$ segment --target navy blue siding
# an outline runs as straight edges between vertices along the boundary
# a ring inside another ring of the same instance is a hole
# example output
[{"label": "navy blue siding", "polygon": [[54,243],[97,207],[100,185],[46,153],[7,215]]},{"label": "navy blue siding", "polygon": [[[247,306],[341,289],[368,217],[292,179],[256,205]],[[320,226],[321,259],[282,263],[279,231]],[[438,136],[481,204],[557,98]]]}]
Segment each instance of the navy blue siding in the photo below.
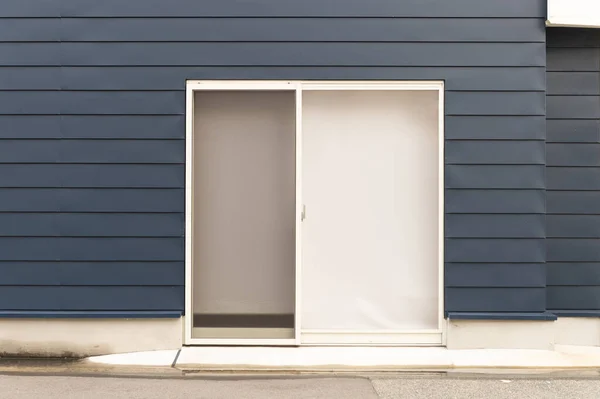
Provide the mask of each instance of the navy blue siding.
[{"label": "navy blue siding", "polygon": [[600,234],[600,32],[596,30],[574,29],[549,29],[548,34],[548,103],[547,168],[548,188],[547,196],[548,288],[547,295],[548,309],[559,311],[563,314],[581,311],[600,311],[600,252],[598,242]]},{"label": "navy blue siding", "polygon": [[446,230],[446,237],[451,238],[503,238],[507,237],[530,238],[545,238],[545,226],[543,214],[495,214],[491,215],[481,214],[449,214],[445,216],[448,227]]},{"label": "navy blue siding", "polygon": [[0,76],[0,90],[59,90],[61,87],[60,83],[61,79],[61,71],[60,67],[3,67]]},{"label": "navy blue siding", "polygon": [[[170,0],[4,0],[0,8],[0,104],[0,196],[0,263],[3,273],[0,310],[127,311],[183,310],[185,79],[445,80],[446,90],[446,309],[457,312],[543,312],[545,308],[545,162],[545,0],[372,0],[250,0]],[[591,62],[585,54],[580,62]]]},{"label": "navy blue siding", "polygon": [[[539,42],[545,42],[544,34],[526,19],[499,19],[495,20],[443,18],[430,19],[412,18],[350,18],[340,19],[318,18],[164,18],[63,18],[60,33],[60,41],[111,42],[293,42],[384,42],[409,41],[422,42],[426,41],[443,42],[522,42],[524,37]],[[30,29],[23,25],[0,27],[0,38],[6,37],[17,38],[21,41],[56,40],[60,29],[53,20]],[[443,37],[438,36],[440,29],[448,33]],[[35,23],[33,18],[29,23]]]},{"label": "navy blue siding", "polygon": [[531,287],[537,287],[544,288],[546,285],[546,266],[542,263],[517,263],[495,264],[465,263],[448,263],[446,271],[446,283],[453,287],[492,287],[499,288],[504,287],[509,288],[522,287],[526,288]]},{"label": "navy blue siding", "polygon": [[531,287],[525,288],[508,288],[504,287],[500,288],[493,287],[479,288],[453,288],[447,288],[446,298],[447,302],[446,307],[450,312],[455,312],[455,309],[460,309],[464,312],[484,312],[488,313],[509,312],[535,312],[539,313],[544,312],[546,305],[546,287],[541,287],[535,288]]},{"label": "navy blue siding", "polygon": [[[256,42],[249,43],[213,42],[173,43],[151,42],[136,43],[120,42],[64,42],[59,45],[62,52],[60,62],[66,66],[160,66],[167,64],[179,66],[205,65],[210,66],[230,65],[235,66],[365,66],[489,66],[524,67],[545,65],[545,45],[541,43],[445,43],[430,42],[420,43],[410,42],[378,43],[308,42],[276,43]],[[31,65],[44,65],[41,55],[31,59]],[[49,51],[54,44],[36,44]],[[9,43],[14,48],[31,45]]]},{"label": "navy blue siding", "polygon": [[[534,189],[544,190],[545,186],[545,165],[457,165],[447,164],[446,169],[446,187],[453,189]],[[538,144],[543,145],[544,141]]]},{"label": "navy blue siding", "polygon": [[3,0],[1,9],[0,10],[0,17],[6,18],[15,17],[60,17],[61,13],[61,5],[59,1],[49,0]]},{"label": "navy blue siding", "polygon": [[[307,79],[342,80],[372,79],[395,80],[399,75],[408,80],[418,80],[429,79],[433,76],[445,76],[447,90],[490,91],[498,90],[541,91],[545,90],[545,80],[538,67],[507,68],[491,67],[484,68],[472,67],[436,67],[374,66],[369,68],[348,66],[342,68],[327,66],[283,66],[269,70],[270,79]],[[176,66],[171,67],[147,66],[80,67],[62,67],[62,88],[69,90],[183,90],[182,82],[188,75],[198,79],[264,79],[265,73],[263,66]],[[487,124],[487,116],[482,118],[468,118],[464,123],[480,124],[477,128],[455,129],[457,134],[477,131],[476,138],[491,134],[494,128],[503,129],[503,133],[494,137],[501,139],[515,131],[513,139],[526,139],[528,134],[532,134],[542,131],[539,127],[532,127],[535,122],[533,118],[497,117],[495,124]],[[49,68],[42,68],[48,76],[41,84],[59,84],[52,80]],[[11,85],[16,73],[11,69],[11,79],[6,80],[6,85]],[[449,117],[448,122],[456,120],[459,124],[465,118],[457,117]],[[544,118],[540,116],[539,121],[543,124]],[[30,82],[31,89],[37,87]]]},{"label": "navy blue siding", "polygon": [[[216,0],[200,2],[193,0],[171,0],[167,7],[162,0],[142,0],[123,2],[119,0],[106,0],[100,3],[93,0],[61,0],[61,14],[66,17],[190,17],[437,17],[450,17],[461,18],[468,17],[539,18],[546,13],[543,2],[532,0],[476,1],[470,0],[455,0],[451,3],[445,0],[433,0],[425,2],[421,0],[374,0],[367,2],[360,0],[307,0],[302,2],[290,1],[257,0],[241,2],[237,0]],[[14,6],[17,10],[24,9],[30,12],[27,8]],[[33,0],[34,5],[43,0]],[[10,0],[11,3],[19,0]],[[23,12],[25,16],[30,14]]]},{"label": "navy blue siding", "polygon": [[180,286],[184,283],[184,267],[183,262],[146,261],[130,262],[76,262],[66,262],[62,261],[52,262],[4,261],[0,262],[3,272],[3,285],[57,286],[65,285],[82,286],[155,286],[159,280],[165,285]]},{"label": "navy blue siding", "polygon": [[452,214],[544,214],[546,206],[545,201],[546,196],[544,190],[495,189],[491,190],[471,189],[447,189],[445,193],[446,194],[445,203],[446,213]]}]

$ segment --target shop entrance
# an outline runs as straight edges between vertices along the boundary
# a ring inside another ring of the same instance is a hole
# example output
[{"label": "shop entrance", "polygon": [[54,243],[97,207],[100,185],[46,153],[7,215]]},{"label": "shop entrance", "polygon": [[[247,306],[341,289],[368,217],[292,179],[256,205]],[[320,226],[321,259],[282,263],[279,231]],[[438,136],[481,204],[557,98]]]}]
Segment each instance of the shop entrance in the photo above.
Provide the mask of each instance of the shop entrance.
[{"label": "shop entrance", "polygon": [[443,170],[440,155],[443,145],[443,85],[438,82],[409,83],[319,82],[188,82],[187,271],[186,344],[285,345],[442,345],[442,220]]}]

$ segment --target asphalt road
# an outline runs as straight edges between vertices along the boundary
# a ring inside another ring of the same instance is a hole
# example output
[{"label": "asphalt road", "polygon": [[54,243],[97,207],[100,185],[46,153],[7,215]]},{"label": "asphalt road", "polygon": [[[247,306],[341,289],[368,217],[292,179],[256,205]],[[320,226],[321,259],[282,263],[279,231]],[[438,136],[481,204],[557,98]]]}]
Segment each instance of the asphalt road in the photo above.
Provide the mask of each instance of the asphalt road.
[{"label": "asphalt road", "polygon": [[216,379],[206,379],[191,377],[169,379],[59,376],[40,376],[0,375],[0,399],[42,398],[47,399],[68,399],[155,398],[252,399],[274,398],[313,399],[329,398],[340,399],[405,398],[416,399],[425,398],[429,399],[474,398],[514,399],[527,398],[543,399],[600,398],[600,378],[575,379],[525,378],[506,379],[478,377],[456,378],[392,376],[378,377],[297,378],[289,377],[278,378]]}]

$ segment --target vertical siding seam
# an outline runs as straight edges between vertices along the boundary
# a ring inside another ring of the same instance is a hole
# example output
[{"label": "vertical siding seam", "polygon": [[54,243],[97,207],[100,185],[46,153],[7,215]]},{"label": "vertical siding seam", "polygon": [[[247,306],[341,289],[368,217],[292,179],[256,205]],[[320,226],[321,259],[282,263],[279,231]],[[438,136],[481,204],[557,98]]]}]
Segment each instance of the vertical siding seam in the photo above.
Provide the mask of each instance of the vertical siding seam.
[{"label": "vertical siding seam", "polygon": [[[63,62],[63,45],[62,41],[64,25],[63,20],[63,13],[62,0],[59,9],[59,35],[58,39],[59,43],[58,49],[59,53],[60,83],[60,96],[61,102],[59,110],[59,134],[58,164],[62,164],[62,160],[64,137],[64,128],[63,113],[65,98],[64,92],[65,82],[65,76]],[[63,238],[63,233],[60,220],[63,213],[63,202],[65,194],[65,180],[61,176],[60,183],[61,181],[60,188],[57,193],[58,199],[57,227],[59,238],[59,243]],[[63,280],[64,267],[62,263],[62,244],[57,252],[58,254],[59,285],[64,287],[64,278]]]},{"label": "vertical siding seam", "polygon": [[[548,243],[546,239],[548,234],[547,229],[548,225],[547,220],[547,213],[548,209],[547,204],[548,179],[547,174],[547,167],[544,168],[544,195],[543,193],[544,211],[543,221],[544,227],[544,263],[542,267],[543,268],[544,294],[544,307],[547,312],[548,306]],[[548,31],[545,26],[545,22],[543,22],[544,36],[546,45],[545,50],[545,68],[544,72],[545,76],[545,86],[544,109],[545,118],[547,118],[548,107],[547,105],[548,83],[548,51],[547,47],[548,39]],[[548,161],[547,144],[547,122],[544,122],[544,157],[545,165],[547,166]]]},{"label": "vertical siding seam", "polygon": [[[59,134],[58,157],[57,164],[62,165],[62,149],[64,132],[63,131],[63,121],[62,112],[64,105],[64,100],[65,98],[63,93],[64,81],[64,77],[62,57],[63,52],[62,49],[62,31],[63,27],[62,14],[62,6],[59,10],[59,38],[58,36],[59,43],[58,47],[59,55],[60,81],[59,94],[60,98],[59,117]],[[61,176],[60,182],[60,186],[57,194],[58,198],[57,229],[58,231],[59,243],[62,239],[62,231],[60,221],[62,213],[62,198],[64,194],[64,189],[65,181]],[[57,261],[58,263],[59,276],[58,281],[60,287],[63,287],[62,270],[62,250],[59,246],[59,251],[57,251],[58,257]]]}]

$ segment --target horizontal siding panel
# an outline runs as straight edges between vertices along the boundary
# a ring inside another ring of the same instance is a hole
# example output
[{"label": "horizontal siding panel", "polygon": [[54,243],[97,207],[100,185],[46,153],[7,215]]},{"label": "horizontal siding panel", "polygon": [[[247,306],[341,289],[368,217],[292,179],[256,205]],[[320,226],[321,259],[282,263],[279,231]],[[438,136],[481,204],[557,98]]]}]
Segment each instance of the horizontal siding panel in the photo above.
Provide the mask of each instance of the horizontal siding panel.
[{"label": "horizontal siding panel", "polygon": [[79,287],[57,286],[40,287],[36,286],[9,286],[0,288],[0,309],[7,310],[49,310],[53,311],[76,310],[94,311],[99,310],[182,310],[184,303],[184,287],[172,286],[148,286],[144,287],[136,286],[107,286],[95,287],[83,286]]},{"label": "horizontal siding panel", "polygon": [[564,119],[596,119],[600,118],[600,96],[547,96],[547,112],[549,118]]},{"label": "horizontal siding panel", "polygon": [[558,142],[570,142],[593,143],[600,143],[600,120],[572,120],[567,119],[563,120],[547,120],[547,143]]},{"label": "horizontal siding panel", "polygon": [[57,139],[61,137],[60,115],[0,115],[0,139]]},{"label": "horizontal siding panel", "polygon": [[600,286],[580,286],[576,287],[562,286],[550,286],[547,288],[548,292],[548,309],[565,310],[591,310],[600,309]]},{"label": "horizontal siding panel", "polygon": [[525,67],[512,69],[488,67],[484,68],[472,67],[357,67],[342,66],[338,67],[299,67],[293,66],[265,68],[261,67],[230,66],[214,67],[154,67],[150,66],[102,67],[87,66],[89,67],[66,67],[62,69],[63,88],[70,90],[185,90],[185,79],[208,80],[229,79],[233,80],[244,79],[319,80],[434,80],[445,79],[446,90],[494,90],[545,91],[545,67]]},{"label": "horizontal siding panel", "polygon": [[184,184],[184,165],[93,165],[49,164],[0,164],[0,187],[43,188],[63,187],[68,188],[122,187],[127,188],[182,188]]},{"label": "horizontal siding panel", "polygon": [[72,188],[98,187],[153,188],[182,188],[184,185],[184,165],[56,165],[58,174],[62,179],[63,187]]},{"label": "horizontal siding panel", "polygon": [[[184,261],[184,242],[183,238],[62,238],[58,238],[61,251],[59,260],[74,261]],[[56,240],[53,238],[47,238],[51,240]]]},{"label": "horizontal siding panel", "polygon": [[129,115],[125,116],[117,115],[100,115],[70,116],[65,115],[61,117],[60,126],[64,138],[75,139],[185,139],[185,115],[180,115],[167,116],[163,115]]},{"label": "horizontal siding panel", "polygon": [[446,115],[545,115],[545,92],[540,92],[448,92],[446,95]]},{"label": "horizontal siding panel", "polygon": [[5,139],[0,142],[0,163],[54,163],[59,161],[59,154],[60,140],[35,140],[31,139],[25,140],[19,140]]},{"label": "horizontal siding panel", "polygon": [[0,190],[0,212],[123,212],[134,213],[157,212],[184,212],[184,189],[72,189],[50,188],[5,188]]},{"label": "horizontal siding panel", "polygon": [[445,145],[445,156],[446,164],[536,164],[545,165],[545,143],[542,141],[480,141],[447,141]]},{"label": "horizontal siding panel", "polygon": [[2,286],[21,285],[32,286],[36,285],[45,286],[59,285],[70,286],[104,286],[108,285],[119,286],[165,286],[184,285],[185,276],[185,267],[183,262],[0,262],[0,268],[2,272]]},{"label": "horizontal siding panel", "polygon": [[61,236],[68,237],[181,237],[183,233],[183,214],[176,213],[150,214],[130,214],[122,213],[116,214],[104,213],[100,214],[64,213],[0,213],[0,237],[57,237]]},{"label": "horizontal siding panel", "polygon": [[490,17],[545,18],[545,2],[541,0],[504,0],[500,2],[483,2],[476,0],[455,0],[450,3],[444,0],[434,0],[426,2],[419,0],[407,0],[400,2],[393,0],[373,0],[367,3],[361,0],[311,0],[299,2],[291,1],[256,0],[242,2],[235,0],[211,0],[199,2],[195,0],[172,0],[166,6],[163,0],[132,0],[125,2],[118,0],[106,0],[99,2],[92,0],[62,0],[62,17],[124,17],[128,16],[141,17],[161,16],[190,17],[194,16],[205,17],[312,17],[384,16],[405,17]]},{"label": "horizontal siding panel", "polygon": [[574,192],[570,191],[547,191],[547,201],[548,213],[557,214],[596,214],[600,215],[600,191],[578,191]]},{"label": "horizontal siding panel", "polygon": [[60,208],[59,190],[55,189],[21,188],[2,188],[0,191],[0,212],[58,212]]},{"label": "horizontal siding panel", "polygon": [[37,237],[0,237],[0,261],[54,261],[60,259],[60,253],[59,242],[60,238]]},{"label": "horizontal siding panel", "polygon": [[128,92],[124,91],[114,92],[96,92],[66,91],[61,93],[63,102],[61,109],[62,114],[105,114],[114,115],[141,114],[160,115],[183,114],[185,111],[185,96],[184,92],[167,91],[149,92]]},{"label": "horizontal siding panel", "polygon": [[547,184],[549,190],[600,190],[600,169],[592,167],[547,167]]},{"label": "horizontal siding panel", "polygon": [[[0,24],[0,42],[51,42],[60,40],[61,30],[61,18],[8,18],[2,20]],[[2,2],[2,8],[4,9],[6,3]],[[52,2],[57,0],[48,0]]]},{"label": "horizontal siding panel", "polygon": [[2,0],[2,7],[0,11],[0,18],[40,17],[60,17],[61,8],[60,7],[60,1],[56,0]]},{"label": "horizontal siding panel", "polygon": [[[529,19],[480,19],[368,18],[163,18],[66,18],[62,20],[61,41],[69,42],[221,42],[362,42],[544,42],[545,37],[543,28],[537,21]],[[4,31],[0,28],[0,40]]]},{"label": "horizontal siding panel", "polygon": [[600,47],[600,31],[593,29],[554,28],[553,28],[547,30],[547,42],[548,47]]},{"label": "horizontal siding panel", "polygon": [[214,66],[224,65],[233,66],[478,66],[545,66],[545,47],[543,43],[289,43],[72,43],[61,43],[63,66],[100,66],[104,65],[127,66],[195,65]]},{"label": "horizontal siding panel", "polygon": [[545,215],[541,214],[531,215],[524,214],[514,215],[506,215],[500,214],[496,215],[474,214],[448,214],[445,218],[445,237],[452,238],[545,238]]},{"label": "horizontal siding panel", "polygon": [[447,165],[446,170],[445,183],[447,188],[484,189],[545,189],[545,167],[541,165]]},{"label": "horizontal siding panel", "polygon": [[547,231],[548,237],[565,238],[600,238],[600,215],[547,215]]},{"label": "horizontal siding panel", "polygon": [[575,144],[568,143],[553,144],[549,143],[547,146],[547,164],[550,166],[600,166],[600,144],[595,143]]},{"label": "horizontal siding panel", "polygon": [[[54,165],[39,164],[35,165],[23,164],[13,165],[15,164],[0,164],[0,187],[33,188],[47,188],[60,187],[64,179],[62,178],[60,173],[64,165]],[[73,167],[77,167],[75,164]]]},{"label": "horizontal siding panel", "polygon": [[558,238],[548,238],[548,262],[596,262],[600,261],[600,247],[597,239],[586,239],[580,238],[576,239]]},{"label": "horizontal siding panel", "polygon": [[69,237],[183,237],[183,214],[177,213],[142,214],[112,213],[93,214],[71,213],[0,213],[0,236],[7,237],[56,237],[60,236]]},{"label": "horizontal siding panel", "polygon": [[25,114],[39,114],[54,115],[61,113],[61,100],[62,96],[60,91],[0,91],[0,114],[6,115]]},{"label": "horizontal siding panel", "polygon": [[0,213],[0,236],[5,237],[9,236],[24,237],[51,237],[60,235],[57,219],[57,214],[51,213]]},{"label": "horizontal siding panel", "polygon": [[56,41],[51,43],[0,43],[0,54],[3,54],[0,58],[0,66],[61,66],[61,53],[60,48],[61,44]]},{"label": "horizontal siding panel", "polygon": [[61,140],[60,145],[60,162],[71,163],[185,163],[185,142],[182,140]]},{"label": "horizontal siding panel", "polygon": [[543,263],[506,263],[496,264],[492,263],[488,264],[472,263],[447,263],[445,266],[445,283],[446,287],[546,287],[546,265]]},{"label": "horizontal siding panel", "polygon": [[600,74],[597,72],[547,72],[547,95],[598,95],[600,84]]},{"label": "horizontal siding panel", "polygon": [[96,238],[52,237],[0,237],[0,261],[139,261],[184,261],[183,238]]},{"label": "horizontal siding panel", "polygon": [[0,90],[61,90],[61,72],[60,67],[0,67]]},{"label": "horizontal siding panel", "polygon": [[101,214],[65,213],[57,215],[56,219],[60,235],[70,237],[183,237],[184,227],[184,215],[180,213],[147,214],[130,214],[122,213],[118,214],[104,213]]},{"label": "horizontal siding panel", "polygon": [[131,213],[140,212],[184,212],[184,205],[185,197],[183,189],[128,189],[65,189],[57,190],[57,195],[59,198],[59,208],[61,212],[127,212]]},{"label": "horizontal siding panel", "polygon": [[457,190],[450,189],[445,191],[445,210],[446,214],[467,214],[471,213],[504,214],[545,214],[545,204],[546,192],[542,190],[467,190],[463,189]]},{"label": "horizontal siding panel", "polygon": [[543,140],[545,135],[544,128],[546,121],[544,116],[446,116],[445,121],[445,138],[448,140]]},{"label": "horizontal siding panel", "polygon": [[546,288],[456,288],[450,287],[446,289],[445,297],[446,311],[483,312],[542,312],[546,310]]},{"label": "horizontal siding panel", "polygon": [[545,262],[545,240],[541,239],[461,239],[446,239],[445,250],[445,261],[456,263],[487,263],[491,262],[504,263],[538,263]]},{"label": "horizontal siding panel", "polygon": [[560,263],[550,262],[547,264],[548,278],[548,285],[573,286],[600,285],[600,262],[586,263]]},{"label": "horizontal siding panel", "polygon": [[567,72],[571,72],[598,71],[600,68],[600,52],[594,49],[578,48],[547,48],[547,66],[548,72],[560,71]]}]

